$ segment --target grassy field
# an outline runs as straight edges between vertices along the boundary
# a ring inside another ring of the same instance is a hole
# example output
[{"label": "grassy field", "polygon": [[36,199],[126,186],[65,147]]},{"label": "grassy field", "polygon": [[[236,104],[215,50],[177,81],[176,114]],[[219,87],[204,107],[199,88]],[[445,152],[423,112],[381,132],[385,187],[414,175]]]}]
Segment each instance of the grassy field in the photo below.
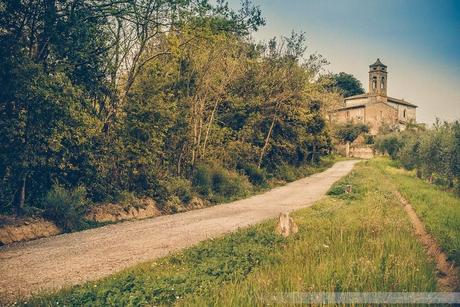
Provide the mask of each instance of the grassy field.
[{"label": "grassy field", "polygon": [[[182,252],[156,261],[145,263],[96,282],[92,282],[55,293],[33,298],[28,304],[55,305],[141,305],[145,304],[160,305],[231,305],[235,306],[264,304],[278,293],[294,292],[345,291],[436,291],[436,282],[433,264],[414,235],[409,221],[393,193],[394,185],[390,177],[383,172],[382,161],[361,162],[350,175],[334,185],[328,196],[312,207],[296,212],[293,216],[299,227],[299,233],[286,239],[274,234],[275,221],[270,221],[212,241],[208,241]],[[345,186],[353,185],[353,193],[345,193]]]},{"label": "grassy field", "polygon": [[384,171],[387,175],[391,177],[392,181],[403,196],[410,202],[425,225],[428,232],[434,236],[441,247],[456,264],[460,266],[460,198],[454,194],[445,191],[440,187],[429,183],[416,177],[415,172],[410,172],[396,167],[390,160],[384,159],[377,159],[371,162]]}]

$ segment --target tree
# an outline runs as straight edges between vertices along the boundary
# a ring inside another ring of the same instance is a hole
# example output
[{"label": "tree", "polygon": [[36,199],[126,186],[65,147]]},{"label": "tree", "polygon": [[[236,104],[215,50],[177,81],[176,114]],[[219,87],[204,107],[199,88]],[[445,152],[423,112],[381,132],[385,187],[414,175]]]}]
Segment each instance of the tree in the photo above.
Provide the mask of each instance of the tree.
[{"label": "tree", "polygon": [[350,144],[354,142],[361,134],[369,132],[369,128],[367,125],[363,124],[355,124],[350,122],[343,125],[339,126],[335,128],[335,135],[338,140],[342,143],[346,143],[346,154],[347,158],[349,156]]},{"label": "tree", "polygon": [[343,96],[346,97],[365,93],[364,87],[363,89],[361,82],[352,75],[344,72],[340,72],[340,73],[329,76],[330,82],[328,86],[329,91],[337,90],[342,93]]},{"label": "tree", "polygon": [[369,132],[369,128],[368,126],[364,124],[360,124],[346,123],[346,124],[336,127],[336,131],[335,135],[341,142],[346,143],[351,143],[355,141],[358,137],[360,134]]}]

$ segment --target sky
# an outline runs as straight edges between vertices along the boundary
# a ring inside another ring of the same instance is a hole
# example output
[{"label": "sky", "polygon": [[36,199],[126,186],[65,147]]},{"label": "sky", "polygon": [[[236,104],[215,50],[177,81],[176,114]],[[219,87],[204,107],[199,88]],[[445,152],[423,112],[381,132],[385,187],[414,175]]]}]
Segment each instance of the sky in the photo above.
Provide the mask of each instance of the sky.
[{"label": "sky", "polygon": [[[317,52],[325,57],[330,63],[325,70],[336,73],[342,71],[352,74],[360,80],[367,92],[368,86],[368,66],[378,58],[388,67],[388,95],[395,98],[402,98],[419,106],[417,110],[417,121],[431,124],[438,118],[449,121],[460,119],[460,0],[300,0],[253,0],[253,3],[259,6],[266,21],[266,25],[253,34],[255,40],[268,40],[274,36],[289,35],[292,30],[306,33],[308,46],[307,53]],[[239,0],[229,0],[230,6],[239,7]]]}]

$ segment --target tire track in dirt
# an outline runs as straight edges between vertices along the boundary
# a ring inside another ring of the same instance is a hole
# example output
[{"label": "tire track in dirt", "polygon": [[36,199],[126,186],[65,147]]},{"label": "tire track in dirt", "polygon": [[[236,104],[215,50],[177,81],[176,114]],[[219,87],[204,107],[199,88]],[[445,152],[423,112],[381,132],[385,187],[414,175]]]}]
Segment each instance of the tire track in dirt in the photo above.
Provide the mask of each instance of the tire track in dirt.
[{"label": "tire track in dirt", "polygon": [[444,253],[434,238],[429,234],[427,232],[422,221],[418,217],[411,204],[403,197],[399,191],[395,191],[396,196],[403,206],[410,219],[411,223],[413,224],[415,233],[424,246],[429,256],[435,260],[437,272],[437,279],[439,290],[447,292],[455,292],[460,291],[460,272],[459,268],[449,261],[446,253]]}]

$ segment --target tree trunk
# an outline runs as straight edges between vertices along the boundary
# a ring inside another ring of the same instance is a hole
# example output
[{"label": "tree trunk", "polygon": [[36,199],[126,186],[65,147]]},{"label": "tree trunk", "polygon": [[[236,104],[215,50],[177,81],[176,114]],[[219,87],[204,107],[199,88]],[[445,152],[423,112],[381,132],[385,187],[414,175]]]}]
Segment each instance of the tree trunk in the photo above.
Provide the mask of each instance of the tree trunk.
[{"label": "tree trunk", "polygon": [[26,176],[24,175],[20,183],[19,194],[16,209],[17,213],[22,213],[25,204],[26,182]]},{"label": "tree trunk", "polygon": [[217,98],[213,108],[209,122],[207,126],[207,129],[205,135],[205,139],[204,139],[202,155],[203,157],[204,158],[206,154],[206,150],[207,142],[209,137],[209,133],[211,129],[212,124],[214,120],[215,112],[216,112],[219,101]]},{"label": "tree trunk", "polygon": [[276,121],[276,115],[273,115],[272,122],[266,137],[265,142],[260,155],[258,164],[258,168],[260,169],[266,149],[268,146],[268,145],[274,125]]},{"label": "tree trunk", "polygon": [[346,156],[347,158],[350,157],[350,143],[351,142],[347,141],[346,146]]}]

